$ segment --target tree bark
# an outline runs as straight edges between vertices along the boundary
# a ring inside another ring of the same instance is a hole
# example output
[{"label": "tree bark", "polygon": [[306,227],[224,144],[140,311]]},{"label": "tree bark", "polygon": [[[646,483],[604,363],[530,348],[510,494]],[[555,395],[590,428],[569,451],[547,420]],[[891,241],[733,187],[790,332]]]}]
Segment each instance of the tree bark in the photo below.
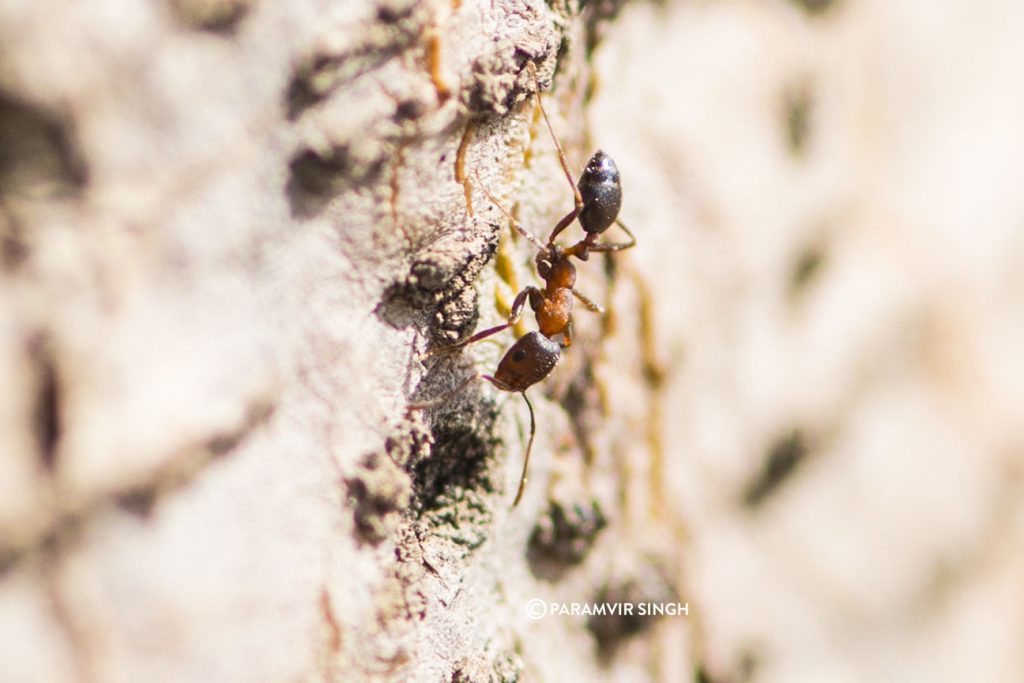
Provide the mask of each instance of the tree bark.
[{"label": "tree bark", "polygon": [[[1019,172],[1024,100],[1018,89],[1024,19],[1015,3],[701,3],[541,0],[100,0],[88,4],[0,0],[0,634],[2,681],[568,681],[1021,680],[1021,444],[1022,330]],[[538,426],[523,500],[513,507],[532,417],[523,399],[472,377],[493,371],[514,340],[537,326],[529,309],[514,329],[451,353],[443,347],[506,320],[516,293],[539,284],[533,245],[510,228],[510,215],[542,240],[574,203],[536,100],[536,90],[575,175],[599,146],[619,163],[624,194],[621,217],[639,238],[637,248],[580,262],[578,289],[607,309],[598,316],[576,305],[574,338],[548,379],[529,390]]]},{"label": "tree bark", "polygon": [[[17,681],[214,680],[557,680],[561,672],[599,671],[583,622],[556,620],[528,630],[523,610],[527,599],[567,594],[561,575],[582,564],[604,524],[609,502],[576,481],[602,448],[594,435],[607,429],[594,367],[600,354],[600,320],[581,321],[579,340],[550,387],[533,390],[538,426],[531,481],[521,506],[511,508],[529,420],[520,400],[475,383],[427,412],[408,404],[444,394],[478,368],[492,368],[501,352],[489,343],[427,358],[425,353],[503,319],[518,288],[534,282],[532,245],[510,236],[503,208],[541,235],[573,204],[533,95],[538,85],[575,170],[584,162],[590,51],[609,7],[576,8],[574,3],[409,1],[272,3],[180,0],[168,3],[113,3],[87,11],[48,2],[2,8],[3,268],[3,504],[0,508],[1,620],[18,637],[0,647],[1,668]],[[595,567],[572,583],[592,594],[609,574]],[[584,281],[611,290],[598,259]],[[536,656],[557,643],[558,657]]]}]

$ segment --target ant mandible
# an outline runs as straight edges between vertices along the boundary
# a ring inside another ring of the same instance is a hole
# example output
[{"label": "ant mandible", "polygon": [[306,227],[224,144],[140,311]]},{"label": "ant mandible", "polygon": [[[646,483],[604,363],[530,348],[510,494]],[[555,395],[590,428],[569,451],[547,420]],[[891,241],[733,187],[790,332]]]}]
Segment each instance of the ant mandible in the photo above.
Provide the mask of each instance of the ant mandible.
[{"label": "ant mandible", "polygon": [[[634,235],[618,218],[622,197],[619,171],[611,157],[599,149],[590,159],[580,176],[578,183],[574,183],[567,161],[542,104],[539,83],[534,64],[527,65],[534,79],[536,101],[556,148],[560,164],[574,195],[574,208],[555,225],[546,243],[542,242],[515,219],[488,190],[477,175],[477,180],[484,193],[509,220],[513,228],[539,249],[535,261],[538,274],[545,284],[543,289],[529,285],[516,295],[506,323],[486,329],[439,351],[451,351],[485,339],[514,326],[520,318],[527,301],[534,312],[539,330],[526,333],[510,347],[499,363],[494,375],[474,375],[459,385],[452,393],[457,392],[479,377],[501,390],[521,394],[526,402],[530,415],[530,432],[522,473],[513,506],[520,502],[527,479],[528,466],[536,429],[533,407],[526,394],[527,389],[548,376],[558,362],[562,349],[572,345],[572,318],[573,296],[592,312],[603,313],[603,309],[576,289],[576,267],[570,259],[574,257],[585,262],[592,252],[612,252],[631,248],[637,243]],[[585,237],[569,247],[560,247],[554,240],[578,218]],[[601,241],[600,236],[615,223],[630,237],[628,242]],[[425,408],[439,402],[435,400],[427,403],[411,404],[411,408]]]}]

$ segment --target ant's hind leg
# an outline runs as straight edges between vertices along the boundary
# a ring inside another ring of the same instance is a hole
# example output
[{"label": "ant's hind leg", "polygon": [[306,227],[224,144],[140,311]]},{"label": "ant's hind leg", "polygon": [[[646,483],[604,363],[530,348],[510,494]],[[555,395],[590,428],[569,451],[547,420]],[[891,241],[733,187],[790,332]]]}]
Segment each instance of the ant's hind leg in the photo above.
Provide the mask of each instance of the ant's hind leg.
[{"label": "ant's hind leg", "polygon": [[540,94],[540,86],[535,65],[531,61],[527,66],[534,80],[536,100],[545,122],[547,128],[556,148],[560,164],[572,191],[574,199],[574,208],[556,224],[548,239],[548,245],[553,244],[558,235],[576,219],[583,208],[584,202],[581,194],[568,166],[567,160],[543,106]]},{"label": "ant's hind leg", "polygon": [[571,223],[583,206],[583,199],[569,168],[566,158],[541,101],[539,80],[534,62],[528,62],[527,67],[534,81],[536,100],[545,122],[547,128],[555,145],[560,164],[573,193],[575,206],[574,211],[560,222],[549,240],[549,244],[553,241],[555,236],[567,225]]},{"label": "ant's hind leg", "polygon": [[631,248],[636,245],[637,241],[632,232],[617,218],[615,223],[629,236],[630,240],[622,243],[600,242],[587,247],[588,251],[593,252],[610,252],[619,251]]},{"label": "ant's hind leg", "polygon": [[582,209],[582,204],[579,204],[556,224],[556,225],[549,237],[548,243],[549,245],[553,244],[558,235],[576,219]]},{"label": "ant's hind leg", "polygon": [[478,171],[475,171],[476,178],[481,189],[488,198],[509,220],[512,227],[535,246],[542,251],[547,247],[535,236],[527,230],[513,217],[509,211],[504,208],[498,200],[488,189],[479,176]]}]

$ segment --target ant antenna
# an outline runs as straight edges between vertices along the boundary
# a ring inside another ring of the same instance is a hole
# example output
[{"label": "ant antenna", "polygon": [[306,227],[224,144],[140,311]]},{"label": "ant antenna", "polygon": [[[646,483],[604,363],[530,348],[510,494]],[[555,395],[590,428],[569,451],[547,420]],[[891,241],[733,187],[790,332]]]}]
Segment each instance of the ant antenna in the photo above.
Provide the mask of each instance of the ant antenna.
[{"label": "ant antenna", "polygon": [[520,392],[528,407],[530,416],[530,434],[522,471],[521,477],[516,496],[513,503],[513,507],[517,506],[522,496],[528,479],[527,475],[530,456],[535,434],[535,420],[533,407],[527,396],[525,391]]},{"label": "ant antenna", "polygon": [[[473,374],[453,388],[434,398],[426,401],[407,403],[407,410],[424,410],[433,408],[448,401],[452,397],[464,390],[469,384],[479,379],[485,379],[499,389],[505,391],[514,390],[511,386],[499,379],[491,376],[478,373]],[[519,393],[524,399],[528,407],[530,418],[530,432],[520,481],[513,504],[513,508],[520,502],[528,479],[528,467],[536,430],[535,412],[531,403],[524,390]]]}]

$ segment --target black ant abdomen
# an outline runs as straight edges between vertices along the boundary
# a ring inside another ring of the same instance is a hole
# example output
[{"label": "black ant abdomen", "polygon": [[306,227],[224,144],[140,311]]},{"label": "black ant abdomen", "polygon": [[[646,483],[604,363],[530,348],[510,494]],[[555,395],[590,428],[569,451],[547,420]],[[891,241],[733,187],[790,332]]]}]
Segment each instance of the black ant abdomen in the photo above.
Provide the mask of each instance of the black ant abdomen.
[{"label": "black ant abdomen", "polygon": [[591,158],[580,177],[577,186],[583,201],[583,206],[579,214],[579,221],[585,232],[601,234],[615,222],[621,207],[622,195],[619,170],[611,157],[599,149]]}]

